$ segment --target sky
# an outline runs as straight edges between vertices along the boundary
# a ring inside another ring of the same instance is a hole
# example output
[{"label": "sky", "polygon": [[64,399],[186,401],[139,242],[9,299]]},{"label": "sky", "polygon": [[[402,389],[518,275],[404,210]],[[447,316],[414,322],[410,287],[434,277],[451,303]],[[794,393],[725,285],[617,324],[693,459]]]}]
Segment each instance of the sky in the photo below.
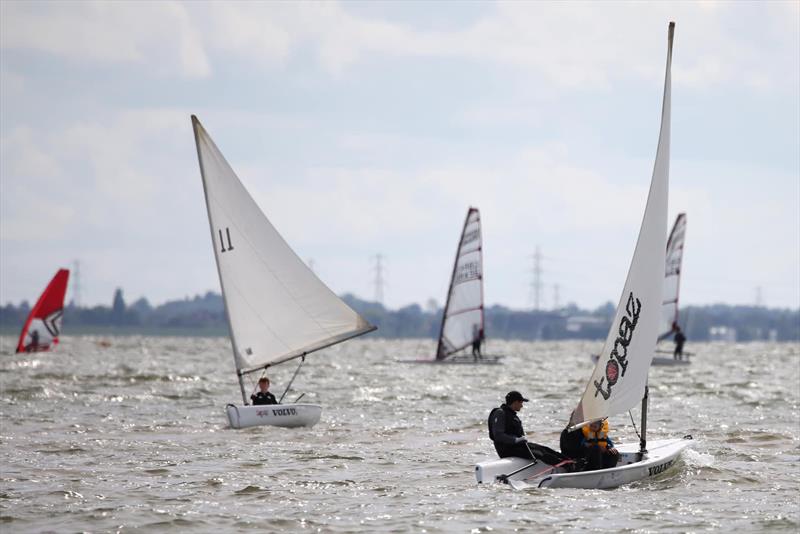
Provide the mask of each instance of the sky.
[{"label": "sky", "polygon": [[673,67],[670,221],[686,211],[688,224],[680,297],[683,304],[762,304],[772,307],[800,308],[800,2],[335,2],[13,2],[0,2],[0,303],[34,301],[58,268],[80,266],[80,304],[109,304],[118,286],[129,302],[143,296],[155,304],[219,289],[190,118],[195,113],[274,226],[334,291],[374,299],[376,254],[383,255],[384,301],[390,308],[444,301],[458,238],[469,205],[480,208],[483,222],[486,302],[521,309],[532,307],[533,253],[541,248],[542,308],[571,303],[590,308],[619,299],[640,225],[654,161],[660,121],[668,21],[676,21]]}]

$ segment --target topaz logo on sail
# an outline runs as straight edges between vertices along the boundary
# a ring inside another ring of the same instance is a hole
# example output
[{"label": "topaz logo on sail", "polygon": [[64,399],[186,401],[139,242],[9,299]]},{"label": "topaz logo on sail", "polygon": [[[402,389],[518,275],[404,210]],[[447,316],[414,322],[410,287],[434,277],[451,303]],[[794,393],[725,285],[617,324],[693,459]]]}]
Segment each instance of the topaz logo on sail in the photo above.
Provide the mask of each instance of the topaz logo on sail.
[{"label": "topaz logo on sail", "polygon": [[[632,341],[634,332],[642,309],[641,301],[631,292],[625,307],[626,315],[621,318],[617,337],[605,368],[605,376],[598,381],[593,381],[596,388],[595,397],[600,393],[606,401],[610,398],[612,386],[616,384],[620,377],[624,377],[628,365],[627,358],[628,347]],[[606,390],[602,388],[607,381]]]}]

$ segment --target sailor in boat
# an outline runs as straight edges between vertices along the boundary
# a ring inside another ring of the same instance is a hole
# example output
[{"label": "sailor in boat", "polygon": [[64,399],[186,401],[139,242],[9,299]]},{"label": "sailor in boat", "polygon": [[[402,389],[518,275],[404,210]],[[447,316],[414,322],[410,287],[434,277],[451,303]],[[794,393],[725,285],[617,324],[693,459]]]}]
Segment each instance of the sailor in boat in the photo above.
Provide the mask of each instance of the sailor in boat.
[{"label": "sailor in boat", "polygon": [[674,352],[674,360],[683,360],[683,348],[686,338],[681,329],[675,322],[673,328],[675,333],[674,336],[675,347]]},{"label": "sailor in boat", "polygon": [[489,435],[500,458],[513,457],[541,460],[551,465],[560,464],[565,458],[555,451],[547,447],[537,444],[528,442],[523,429],[522,423],[517,414],[529,399],[523,397],[519,391],[511,391],[506,396],[506,402],[499,407],[492,410],[489,416]]},{"label": "sailor in boat", "polygon": [[265,405],[278,404],[275,396],[270,392],[268,390],[270,386],[270,380],[266,377],[261,377],[258,384],[259,388],[259,391],[250,396],[253,405]]},{"label": "sailor in boat", "polygon": [[587,466],[588,470],[605,469],[615,467],[619,457],[619,453],[614,447],[613,443],[609,435],[609,428],[608,419],[600,421],[595,421],[588,425],[582,428],[583,438],[582,444],[585,449],[584,455],[587,461]]},{"label": "sailor in boat", "polygon": [[560,435],[560,447],[562,455],[575,461],[578,470],[583,470],[586,466],[586,455],[587,449],[583,446],[584,439],[582,429],[576,429],[570,430],[569,422]]}]

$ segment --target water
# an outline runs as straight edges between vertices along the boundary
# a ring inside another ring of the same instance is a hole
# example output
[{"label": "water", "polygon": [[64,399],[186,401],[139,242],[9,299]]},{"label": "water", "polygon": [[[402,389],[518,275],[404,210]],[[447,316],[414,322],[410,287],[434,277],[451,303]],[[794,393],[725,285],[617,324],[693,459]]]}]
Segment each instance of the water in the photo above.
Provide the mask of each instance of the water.
[{"label": "water", "polygon": [[[652,368],[649,438],[695,436],[694,448],[685,453],[676,468],[655,479],[612,490],[535,490],[516,492],[505,486],[475,484],[472,465],[495,455],[484,426],[488,413],[510,389],[518,389],[531,399],[521,414],[527,432],[537,441],[552,446],[585,385],[591,367],[587,357],[600,344],[575,342],[546,343],[490,342],[488,352],[509,354],[503,366],[439,366],[400,364],[393,360],[434,353],[433,341],[354,340],[309,357],[287,399],[305,392],[303,400],[324,405],[322,420],[312,429],[259,428],[228,430],[222,407],[239,397],[228,339],[106,337],[111,347],[102,347],[98,337],[66,337],[55,353],[12,355],[14,339],[0,337],[0,400],[1,420],[0,524],[4,532],[153,530],[176,531],[472,532],[526,530],[624,530],[653,532],[718,531],[798,531],[800,524],[800,345],[794,344],[690,345],[697,355],[692,366]],[[637,440],[627,415],[611,418],[612,435],[620,441]],[[290,362],[272,371],[273,391],[279,395],[295,368]]]}]

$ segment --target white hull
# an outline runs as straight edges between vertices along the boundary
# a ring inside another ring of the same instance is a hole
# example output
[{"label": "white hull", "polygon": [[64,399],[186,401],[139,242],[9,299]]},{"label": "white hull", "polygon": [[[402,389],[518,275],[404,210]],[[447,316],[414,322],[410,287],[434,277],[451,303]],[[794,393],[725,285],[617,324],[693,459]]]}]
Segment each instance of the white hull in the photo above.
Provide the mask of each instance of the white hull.
[{"label": "white hull", "polygon": [[322,409],[320,405],[308,404],[284,404],[249,406],[240,406],[229,404],[226,407],[226,413],[231,427],[237,429],[263,425],[293,428],[294,427],[311,427],[319,421]]},{"label": "white hull", "polygon": [[[638,443],[624,444],[618,447],[620,458],[618,465],[613,468],[591,471],[568,473],[562,468],[554,468],[541,461],[508,478],[508,482],[514,489],[549,488],[609,489],[658,475],[670,469],[683,449],[691,444],[691,437],[680,439],[656,440],[647,443],[648,450],[643,459],[639,460]],[[475,473],[478,483],[489,483],[502,482],[497,478],[529,465],[532,461],[521,458],[505,458],[476,464]]]},{"label": "white hull", "polygon": [[505,356],[499,355],[483,355],[480,359],[476,360],[472,355],[462,355],[458,356],[453,356],[443,360],[429,359],[405,360],[397,360],[398,363],[431,364],[443,365],[448,364],[484,365],[495,365],[502,364],[501,359]]},{"label": "white hull", "polygon": [[[692,363],[684,352],[684,359],[680,360],[677,360],[672,357],[664,357],[654,356],[651,362],[651,365],[656,366],[667,366],[684,365],[688,365]],[[591,354],[591,360],[594,364],[599,360],[599,355],[595,354]]]}]

